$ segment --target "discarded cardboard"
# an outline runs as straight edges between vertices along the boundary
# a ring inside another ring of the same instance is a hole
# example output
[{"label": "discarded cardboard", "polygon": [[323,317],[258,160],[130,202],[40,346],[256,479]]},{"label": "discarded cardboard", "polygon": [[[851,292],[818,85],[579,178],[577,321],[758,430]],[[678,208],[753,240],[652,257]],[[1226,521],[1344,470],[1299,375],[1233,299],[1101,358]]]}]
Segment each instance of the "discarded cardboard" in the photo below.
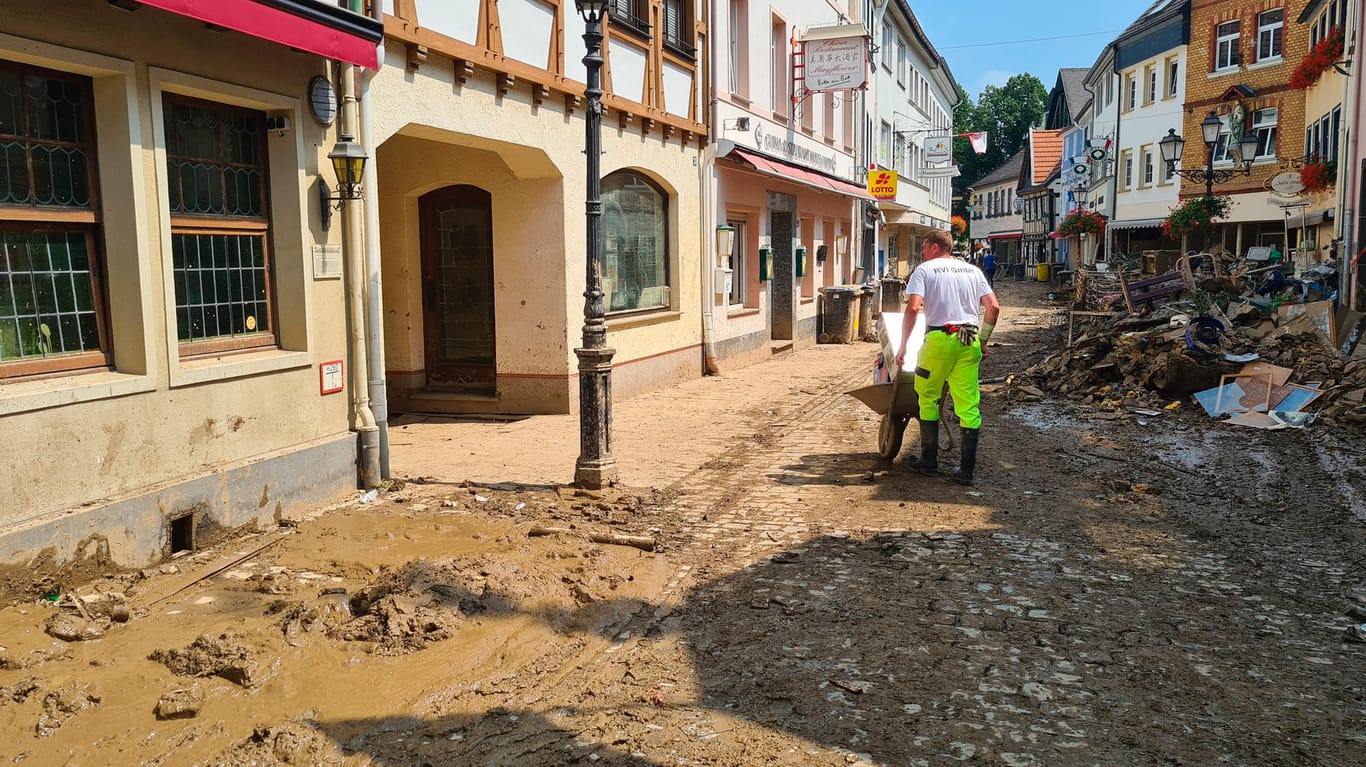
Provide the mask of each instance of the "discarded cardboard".
[{"label": "discarded cardboard", "polygon": [[1338,309],[1335,319],[1337,334],[1334,338],[1334,345],[1342,356],[1350,358],[1366,334],[1366,314],[1343,307]]},{"label": "discarded cardboard", "polygon": [[1275,430],[1287,428],[1286,424],[1276,420],[1266,413],[1256,412],[1246,412],[1230,418],[1225,422],[1234,425],[1269,430]]},{"label": "discarded cardboard", "polygon": [[1283,304],[1277,308],[1278,324],[1283,325],[1300,316],[1307,317],[1312,324],[1322,333],[1326,342],[1333,346],[1336,335],[1334,325],[1335,324],[1334,309],[1332,301],[1320,301],[1304,304]]},{"label": "discarded cardboard", "polygon": [[1253,376],[1270,375],[1272,385],[1279,386],[1286,384],[1293,371],[1291,368],[1282,367],[1266,362],[1250,362],[1241,369],[1237,376]]}]

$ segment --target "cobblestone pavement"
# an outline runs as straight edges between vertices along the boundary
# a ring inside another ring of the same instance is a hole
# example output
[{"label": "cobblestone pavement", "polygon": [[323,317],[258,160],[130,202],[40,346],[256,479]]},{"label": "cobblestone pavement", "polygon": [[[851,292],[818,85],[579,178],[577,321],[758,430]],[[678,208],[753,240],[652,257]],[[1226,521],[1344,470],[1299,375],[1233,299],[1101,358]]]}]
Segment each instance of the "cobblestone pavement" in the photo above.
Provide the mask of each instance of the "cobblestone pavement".
[{"label": "cobblestone pavement", "polygon": [[[661,594],[608,632],[613,640],[558,659],[555,673],[503,697],[484,715],[444,722],[456,742],[430,741],[422,753],[436,764],[886,764],[1125,765],[1170,764],[1353,765],[1366,763],[1366,645],[1344,642],[1344,607],[1363,600],[1361,529],[1331,491],[1326,472],[1290,458],[1306,447],[1301,440],[1204,433],[1205,426],[1172,421],[1160,439],[1134,424],[1096,421],[1066,405],[1013,405],[996,391],[984,433],[980,483],[972,489],[914,475],[873,455],[877,420],[863,406],[837,392],[863,382],[861,371],[776,409],[751,412],[754,433],[670,484],[666,502],[656,509],[678,570]],[[413,746],[377,737],[365,745],[381,764],[410,764]],[[1154,458],[1173,444],[1200,449],[1193,471]],[[1030,340],[1037,322],[1002,333],[1007,344]],[[1236,475],[1259,450],[1263,458],[1254,483]]]}]

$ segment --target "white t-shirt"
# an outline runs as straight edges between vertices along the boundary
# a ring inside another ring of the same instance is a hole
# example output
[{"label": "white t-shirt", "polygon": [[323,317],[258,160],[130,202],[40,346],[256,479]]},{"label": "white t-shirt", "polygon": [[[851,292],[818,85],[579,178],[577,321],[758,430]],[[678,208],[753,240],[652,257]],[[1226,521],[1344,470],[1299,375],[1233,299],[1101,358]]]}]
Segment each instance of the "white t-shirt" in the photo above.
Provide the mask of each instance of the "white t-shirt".
[{"label": "white t-shirt", "polygon": [[907,283],[906,295],[920,295],[923,299],[927,325],[932,327],[946,325],[978,324],[981,297],[993,293],[984,275],[978,267],[955,258],[945,256],[924,261],[914,270]]}]

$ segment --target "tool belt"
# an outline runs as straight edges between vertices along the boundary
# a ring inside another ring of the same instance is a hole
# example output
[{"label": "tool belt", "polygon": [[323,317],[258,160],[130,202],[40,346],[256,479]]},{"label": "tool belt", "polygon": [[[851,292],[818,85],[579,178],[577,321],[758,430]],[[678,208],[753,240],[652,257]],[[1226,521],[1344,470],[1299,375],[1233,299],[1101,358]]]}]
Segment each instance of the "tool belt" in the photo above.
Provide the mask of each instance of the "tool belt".
[{"label": "tool belt", "polygon": [[948,324],[940,326],[931,326],[927,328],[927,332],[932,332],[937,331],[949,334],[956,335],[961,345],[966,346],[970,346],[976,339],[979,331],[977,325],[966,324],[962,325]]}]

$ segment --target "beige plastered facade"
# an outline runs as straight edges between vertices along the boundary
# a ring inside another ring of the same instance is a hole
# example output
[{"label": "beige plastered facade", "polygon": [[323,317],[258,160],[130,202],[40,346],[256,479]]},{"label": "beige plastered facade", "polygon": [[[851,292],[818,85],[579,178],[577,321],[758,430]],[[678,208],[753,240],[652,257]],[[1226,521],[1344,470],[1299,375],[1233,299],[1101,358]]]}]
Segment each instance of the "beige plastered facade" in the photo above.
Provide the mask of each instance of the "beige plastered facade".
[{"label": "beige plastered facade", "polygon": [[[576,347],[581,345],[586,279],[586,180],[584,112],[559,94],[538,97],[524,82],[507,88],[493,69],[472,68],[457,83],[452,62],[433,48],[420,66],[410,67],[402,40],[386,39],[384,63],[369,87],[377,162],[386,372],[391,411],[474,413],[573,413],[579,408]],[[628,169],[650,178],[667,194],[668,304],[664,309],[608,315],[608,345],[613,348],[612,396],[621,398],[702,375],[699,173],[702,135],[664,129],[610,109],[603,119],[601,176]],[[490,194],[492,207],[496,384],[492,396],[428,390],[424,329],[424,293],[419,199],[429,192],[457,185],[474,186]]]},{"label": "beige plastered facade", "polygon": [[[313,279],[313,245],[340,244],[341,226],[323,233],[313,185],[337,134],[314,121],[303,102],[311,77],[327,73],[326,60],[241,34],[209,31],[200,23],[148,8],[129,14],[101,0],[5,0],[0,59],[88,76],[93,84],[100,222],[96,239],[105,254],[105,322],[113,349],[114,369],[37,378],[0,378],[0,539],[0,563],[25,563],[45,553],[58,561],[77,555],[99,555],[132,566],[167,554],[170,519],[190,515],[196,537],[281,515],[296,503],[314,503],[355,488],[355,444],[349,431],[347,393],[320,394],[319,362],[347,358],[342,279]],[[270,227],[279,349],[192,359],[180,356],[174,312],[162,113],[162,93],[175,93],[289,117],[291,129],[267,136]]]}]

